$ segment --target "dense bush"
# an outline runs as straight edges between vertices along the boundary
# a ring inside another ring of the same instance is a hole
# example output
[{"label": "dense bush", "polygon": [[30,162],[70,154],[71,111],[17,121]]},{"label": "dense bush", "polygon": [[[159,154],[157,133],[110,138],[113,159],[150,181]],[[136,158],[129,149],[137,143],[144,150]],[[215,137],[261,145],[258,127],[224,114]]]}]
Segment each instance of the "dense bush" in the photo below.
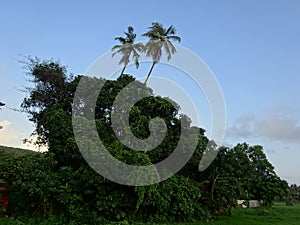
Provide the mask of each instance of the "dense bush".
[{"label": "dense bush", "polygon": [[11,188],[11,196],[9,208],[13,211],[13,215],[21,220],[27,220],[34,217],[44,219],[59,218],[66,223],[83,224],[89,224],[107,221],[121,221],[126,220],[131,221],[135,220],[146,221],[176,221],[191,220],[207,218],[207,213],[198,202],[201,196],[201,190],[198,184],[187,178],[178,175],[158,184],[147,187],[135,187],[119,185],[106,180],[97,174],[87,166],[82,165],[79,169],[75,170],[71,167],[65,166],[56,170],[56,163],[53,158],[52,154],[33,154],[2,160],[0,164],[0,176],[4,178],[9,184]]},{"label": "dense bush", "polygon": [[145,219],[156,222],[170,222],[204,220],[210,218],[210,213],[207,208],[202,205],[200,200],[203,192],[199,183],[185,177],[179,175],[175,175],[166,181],[144,188],[144,192],[142,196],[142,200],[139,208],[137,212],[137,217],[142,220]]}]

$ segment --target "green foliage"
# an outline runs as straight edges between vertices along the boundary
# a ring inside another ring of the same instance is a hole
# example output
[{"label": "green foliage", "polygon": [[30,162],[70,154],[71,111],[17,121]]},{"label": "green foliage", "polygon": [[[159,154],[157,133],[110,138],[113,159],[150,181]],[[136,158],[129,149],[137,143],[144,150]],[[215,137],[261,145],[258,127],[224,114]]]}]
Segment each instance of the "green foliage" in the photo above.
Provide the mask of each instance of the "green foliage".
[{"label": "green foliage", "polygon": [[[97,221],[106,221],[105,214],[101,214],[102,208],[98,208],[96,205],[104,199],[101,199],[113,190],[112,185],[99,176],[87,166],[82,166],[76,170],[69,166],[61,167],[56,171],[56,163],[53,159],[53,154],[41,154],[37,155],[29,155],[8,159],[0,162],[0,176],[4,178],[10,185],[11,191],[10,208],[13,212],[14,216],[26,222],[29,218],[51,219],[53,217],[61,217],[64,223],[83,224],[90,224],[88,221],[97,223]],[[103,209],[106,213],[111,212],[110,205]],[[112,203],[117,205],[116,200],[122,201],[117,197]],[[117,188],[113,195],[120,193]],[[117,218],[112,216],[113,220]],[[107,186],[107,190],[103,187]]]},{"label": "green foliage", "polygon": [[1,161],[0,166],[1,175],[0,176],[6,180],[10,186],[12,194],[10,201],[10,207],[14,209],[14,213],[17,215],[29,215],[40,214],[44,216],[47,216],[52,213],[52,205],[47,200],[51,194],[51,190],[56,186],[57,179],[52,179],[54,178],[52,173],[49,173],[49,171],[53,165],[53,161],[50,157],[46,157],[42,154],[37,155],[26,155],[15,158],[11,158],[4,161]]},{"label": "green foliage", "polygon": [[148,187],[144,187],[143,198],[137,211],[137,216],[147,221],[148,220],[156,222],[159,221],[167,221],[171,222],[180,221],[190,221],[207,219],[210,215],[208,211],[200,204],[199,205],[199,200],[202,194],[201,186],[194,181],[185,177],[178,175],[176,175],[163,182]]},{"label": "green foliage", "polygon": [[199,178],[205,185],[205,189],[210,190],[205,197],[213,203],[212,207],[217,211],[231,210],[230,209],[236,206],[236,199],[243,199],[248,200],[252,199],[263,200],[265,205],[271,206],[274,199],[279,196],[285,196],[288,189],[288,185],[286,181],[280,179],[276,174],[273,167],[264,154],[262,146],[250,146],[245,143],[241,144],[237,144],[233,149],[221,147],[216,158],[207,170],[203,172],[202,177],[199,173]]},{"label": "green foliage", "polygon": [[291,184],[289,188],[287,197],[287,201],[294,202],[300,202],[300,186],[298,186],[295,184]]}]

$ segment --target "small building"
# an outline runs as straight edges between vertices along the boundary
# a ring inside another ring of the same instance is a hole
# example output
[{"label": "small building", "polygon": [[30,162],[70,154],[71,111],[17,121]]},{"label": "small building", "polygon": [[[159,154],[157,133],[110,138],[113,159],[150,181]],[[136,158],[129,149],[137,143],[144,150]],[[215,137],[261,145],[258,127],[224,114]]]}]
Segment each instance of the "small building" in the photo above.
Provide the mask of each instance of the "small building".
[{"label": "small building", "polygon": [[255,208],[262,207],[263,205],[263,201],[261,200],[237,200],[237,207],[240,208]]}]

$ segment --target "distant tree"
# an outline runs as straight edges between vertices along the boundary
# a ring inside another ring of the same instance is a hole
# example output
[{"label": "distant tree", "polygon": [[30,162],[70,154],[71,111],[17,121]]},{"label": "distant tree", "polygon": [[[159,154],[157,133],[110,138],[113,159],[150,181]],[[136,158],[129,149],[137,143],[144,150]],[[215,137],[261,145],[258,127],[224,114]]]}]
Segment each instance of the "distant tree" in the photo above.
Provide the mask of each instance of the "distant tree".
[{"label": "distant tree", "polygon": [[273,201],[277,197],[281,197],[286,196],[288,189],[288,183],[284,180],[280,179],[276,173],[272,164],[268,160],[263,150],[263,146],[255,145],[257,146],[252,146],[245,149],[247,155],[250,160],[252,169],[250,169],[251,173],[248,173],[249,181],[245,184],[247,184],[247,189],[250,196],[254,199],[263,200],[265,205],[271,206]]},{"label": "distant tree", "polygon": [[153,62],[149,72],[144,83],[146,84],[152,71],[154,67],[160,60],[162,56],[162,49],[164,49],[167,55],[167,59],[170,60],[172,54],[176,53],[176,49],[172,43],[171,40],[177,41],[180,42],[181,38],[180,37],[175,35],[176,31],[174,27],[172,25],[167,29],[164,28],[162,24],[155,22],[153,22],[151,27],[149,27],[149,31],[143,34],[143,36],[149,37],[150,39],[145,46],[146,48],[146,53],[147,57],[152,57]]},{"label": "distant tree", "polygon": [[144,45],[141,43],[134,43],[136,36],[134,32],[134,28],[132,26],[128,26],[128,31],[123,33],[127,36],[125,37],[117,37],[114,39],[118,41],[122,44],[120,45],[115,45],[112,49],[113,52],[112,57],[116,54],[121,54],[122,56],[121,60],[120,60],[119,64],[123,64],[124,66],[122,70],[120,75],[122,75],[123,74],[125,70],[127,65],[129,64],[131,55],[134,60],[137,69],[139,66],[139,57],[140,57],[139,53],[144,51]]},{"label": "distant tree", "polygon": [[295,184],[291,184],[289,188],[289,192],[288,197],[289,198],[293,200],[300,201],[300,186],[298,186]]},{"label": "distant tree", "polygon": [[219,147],[217,156],[208,168],[204,172],[199,173],[198,178],[202,184],[204,189],[206,190],[205,195],[201,198],[209,203],[207,203],[213,212],[230,212],[230,209],[236,205],[236,201],[243,193],[241,178],[244,178],[245,174],[243,173],[246,171],[249,161],[243,152],[240,151],[240,149],[231,149],[227,147]]},{"label": "distant tree", "polygon": [[271,206],[273,200],[277,197],[284,197],[286,194],[288,189],[288,185],[286,181],[279,178],[276,174],[273,166],[267,159],[265,154],[264,154],[262,146],[250,146],[246,143],[241,143],[232,148],[223,147],[219,148],[217,157],[207,169],[199,174],[197,179],[203,185],[203,189],[206,190],[206,194],[203,196],[203,200],[208,200],[210,206],[214,211],[221,212],[236,206],[236,201],[239,199],[251,200],[252,199],[263,200],[267,206]]}]

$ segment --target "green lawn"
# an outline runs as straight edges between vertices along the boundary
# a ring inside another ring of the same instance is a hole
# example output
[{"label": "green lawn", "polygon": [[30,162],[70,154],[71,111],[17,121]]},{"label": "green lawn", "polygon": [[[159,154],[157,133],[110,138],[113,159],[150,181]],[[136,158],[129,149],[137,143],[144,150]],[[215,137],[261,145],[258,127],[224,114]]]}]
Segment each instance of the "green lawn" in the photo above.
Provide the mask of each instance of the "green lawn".
[{"label": "green lawn", "polygon": [[[247,209],[237,209],[232,212],[232,216],[220,218],[219,221],[214,222],[209,224],[222,225],[228,224],[233,225],[300,225],[300,204],[292,206],[287,206],[283,203],[277,203],[271,208]],[[193,223],[196,224],[198,223]]]},{"label": "green lawn", "polygon": [[[218,218],[218,220],[210,222],[178,223],[175,225],[300,225],[300,204],[296,204],[293,206],[287,206],[283,203],[277,203],[271,208],[246,209],[239,209],[233,210],[231,216],[223,216]],[[37,223],[21,223],[15,220],[8,218],[0,218],[0,225],[18,225],[22,224],[31,225]],[[56,223],[47,222],[45,221],[44,225],[50,225]],[[147,225],[167,225],[165,224],[155,224],[149,223]],[[141,223],[136,223],[133,225],[145,225]],[[118,223],[121,224],[127,224],[125,223]]]},{"label": "green lawn", "polygon": [[[239,209],[233,210],[231,216],[224,216],[220,217],[215,221],[207,223],[203,222],[187,223],[179,223],[176,225],[300,225],[300,204],[296,204],[293,206],[287,206],[283,203],[275,203],[273,207],[271,208],[246,209]],[[158,225],[163,225],[162,223]],[[141,224],[136,224],[139,225]]]},{"label": "green lawn", "polygon": [[[245,209],[237,209],[233,210],[231,216],[221,216],[215,221],[210,222],[180,223],[175,225],[300,225],[300,203],[293,206],[285,206],[285,203],[275,203],[272,208],[267,208]],[[135,225],[142,225],[140,222]],[[158,225],[167,225],[165,224],[155,224]]]}]

